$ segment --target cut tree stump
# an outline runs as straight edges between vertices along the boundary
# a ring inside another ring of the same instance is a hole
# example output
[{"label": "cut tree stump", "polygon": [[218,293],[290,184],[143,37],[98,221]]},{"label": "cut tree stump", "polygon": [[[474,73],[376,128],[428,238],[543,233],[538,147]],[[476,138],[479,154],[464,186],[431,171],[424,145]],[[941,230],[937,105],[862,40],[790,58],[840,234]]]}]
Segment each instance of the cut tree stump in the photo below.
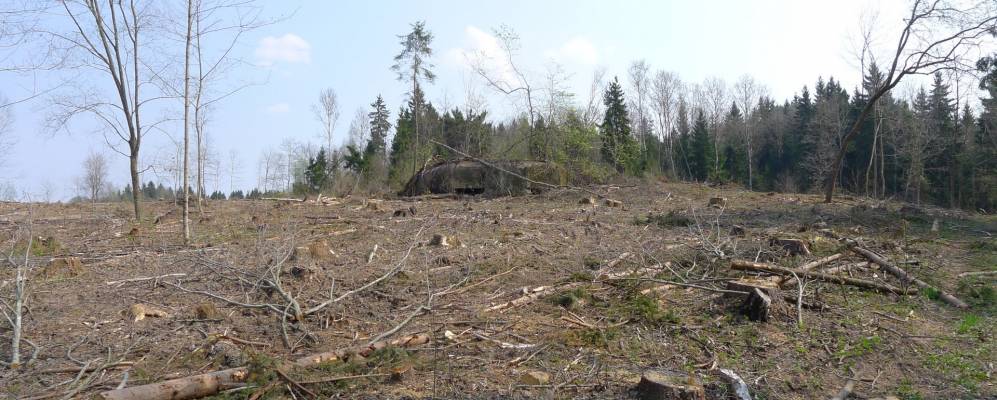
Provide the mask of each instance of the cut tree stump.
[{"label": "cut tree stump", "polygon": [[637,387],[638,393],[638,398],[642,400],[706,400],[705,390],[695,377],[679,373],[659,370],[650,370],[644,372]]},{"label": "cut tree stump", "polygon": [[772,303],[771,297],[765,293],[761,288],[754,288],[749,294],[742,305],[742,311],[751,321],[762,322],[766,322],[769,320],[769,316]]},{"label": "cut tree stump", "polygon": [[[740,279],[727,282],[726,290],[750,293],[757,288],[767,295],[772,296],[776,295],[779,289],[777,282],[773,279],[763,278],[745,277]],[[742,296],[733,293],[725,293],[724,297],[735,297]]]}]

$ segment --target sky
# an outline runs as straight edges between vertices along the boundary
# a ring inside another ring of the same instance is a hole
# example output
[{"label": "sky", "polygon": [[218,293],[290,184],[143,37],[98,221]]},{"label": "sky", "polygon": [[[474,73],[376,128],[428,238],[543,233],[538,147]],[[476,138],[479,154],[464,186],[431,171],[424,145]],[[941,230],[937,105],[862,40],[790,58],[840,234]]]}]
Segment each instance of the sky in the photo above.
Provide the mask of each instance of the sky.
[{"label": "sky", "polygon": [[[463,105],[469,90],[485,98],[493,119],[509,118],[514,109],[508,99],[485,87],[469,68],[466,54],[495,53],[497,44],[492,30],[504,24],[518,33],[522,44],[516,61],[537,81],[555,63],[564,71],[579,103],[586,102],[593,72],[601,67],[624,82],[630,62],[644,58],[653,70],[674,71],[684,82],[701,82],[708,78],[720,78],[731,84],[746,73],[765,85],[770,96],[780,101],[791,98],[805,85],[812,87],[819,76],[833,76],[851,89],[859,82],[860,72],[852,49],[863,16],[878,14],[874,50],[885,58],[907,5],[904,0],[843,0],[832,2],[802,0],[602,1],[575,0],[527,1],[324,1],[320,0],[260,1],[264,16],[279,21],[245,35],[231,54],[245,63],[229,71],[220,85],[234,87],[250,81],[250,86],[218,103],[207,128],[211,143],[225,165],[234,153],[242,166],[235,181],[208,182],[208,190],[248,189],[256,185],[257,162],[263,150],[277,147],[286,139],[323,143],[312,108],[322,88],[334,88],[342,105],[335,141],[345,142],[350,121],[358,108],[366,110],[377,95],[383,95],[394,117],[408,89],[389,68],[400,49],[398,35],[406,33],[411,22],[423,19],[434,36],[432,62],[439,79],[425,90],[433,104]],[[51,110],[44,97],[14,107],[13,146],[0,170],[0,182],[39,197],[44,187],[54,188],[53,199],[66,199],[77,193],[72,182],[81,172],[81,163],[92,150],[106,153],[111,159],[111,180],[121,187],[128,181],[127,158],[109,150],[92,122],[81,121],[54,135],[42,127]],[[21,75],[0,73],[0,93],[13,100],[66,74],[54,71]],[[143,167],[165,154],[175,154],[173,142],[182,136],[177,124],[149,134],[142,147]],[[143,181],[160,181],[151,171],[144,172]],[[91,74],[82,79],[97,83],[107,78]],[[179,109],[180,100],[161,107]]]}]

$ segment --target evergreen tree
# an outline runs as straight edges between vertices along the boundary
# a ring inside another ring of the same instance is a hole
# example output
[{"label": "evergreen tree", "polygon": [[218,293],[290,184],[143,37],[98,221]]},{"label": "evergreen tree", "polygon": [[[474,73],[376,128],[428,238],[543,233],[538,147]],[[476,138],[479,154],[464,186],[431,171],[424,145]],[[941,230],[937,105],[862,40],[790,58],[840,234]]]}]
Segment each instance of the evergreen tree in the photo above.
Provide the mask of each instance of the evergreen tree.
[{"label": "evergreen tree", "polygon": [[690,135],[689,154],[689,169],[693,179],[699,181],[706,181],[710,174],[710,170],[712,165],[711,161],[713,158],[713,144],[708,129],[706,119],[702,110],[697,110],[697,116]]},{"label": "evergreen tree", "polygon": [[310,158],[305,171],[305,179],[309,189],[313,192],[320,192],[325,189],[329,173],[329,166],[326,157],[325,149],[320,149],[316,157]]},{"label": "evergreen tree", "polygon": [[378,95],[377,99],[371,104],[372,110],[368,115],[370,122],[370,140],[364,153],[374,155],[384,155],[386,148],[386,139],[391,129],[390,114],[384,101],[381,95]]},{"label": "evergreen tree", "polygon": [[931,184],[934,200],[946,203],[950,207],[956,207],[955,194],[957,190],[956,186],[957,154],[960,150],[955,129],[954,117],[955,107],[950,96],[950,87],[943,81],[941,73],[936,72],[928,100],[928,125],[930,134],[937,144],[937,152],[927,160],[928,179]]},{"label": "evergreen tree", "polygon": [[632,173],[637,173],[639,168],[638,162],[639,151],[630,131],[630,123],[623,91],[618,79],[614,78],[604,93],[603,101],[606,111],[600,128],[602,139],[602,158],[621,173],[628,170]]}]

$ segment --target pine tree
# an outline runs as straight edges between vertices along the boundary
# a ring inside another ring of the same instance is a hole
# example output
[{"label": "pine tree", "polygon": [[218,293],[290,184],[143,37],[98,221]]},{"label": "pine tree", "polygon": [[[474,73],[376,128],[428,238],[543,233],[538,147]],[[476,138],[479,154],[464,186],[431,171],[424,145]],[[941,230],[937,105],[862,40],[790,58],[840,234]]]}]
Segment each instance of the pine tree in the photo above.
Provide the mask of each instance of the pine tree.
[{"label": "pine tree", "polygon": [[623,91],[618,79],[614,78],[604,93],[603,101],[606,111],[600,128],[602,139],[602,148],[601,152],[604,160],[614,167],[621,173],[628,170],[632,173],[639,173],[639,151],[630,131],[631,127]]}]

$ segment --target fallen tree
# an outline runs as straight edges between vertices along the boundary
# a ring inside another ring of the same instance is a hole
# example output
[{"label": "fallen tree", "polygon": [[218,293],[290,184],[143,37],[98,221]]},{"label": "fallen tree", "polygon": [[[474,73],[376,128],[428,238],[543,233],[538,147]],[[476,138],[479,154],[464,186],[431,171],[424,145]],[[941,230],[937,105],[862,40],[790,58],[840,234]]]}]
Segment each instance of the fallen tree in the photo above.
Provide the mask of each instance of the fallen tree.
[{"label": "fallen tree", "polygon": [[740,260],[734,260],[731,264],[732,269],[745,271],[762,272],[779,275],[805,277],[838,284],[849,285],[878,291],[886,293],[904,294],[904,291],[891,285],[883,284],[871,281],[822,273],[788,268],[766,264]]},{"label": "fallen tree", "polygon": [[877,264],[890,273],[901,280],[906,285],[912,284],[920,288],[935,291],[943,301],[955,307],[964,309],[969,307],[969,305],[956,297],[933,286],[907,273],[906,271],[890,262],[883,257],[867,249],[860,247],[853,241],[847,241],[852,251],[865,257],[871,261]]}]

